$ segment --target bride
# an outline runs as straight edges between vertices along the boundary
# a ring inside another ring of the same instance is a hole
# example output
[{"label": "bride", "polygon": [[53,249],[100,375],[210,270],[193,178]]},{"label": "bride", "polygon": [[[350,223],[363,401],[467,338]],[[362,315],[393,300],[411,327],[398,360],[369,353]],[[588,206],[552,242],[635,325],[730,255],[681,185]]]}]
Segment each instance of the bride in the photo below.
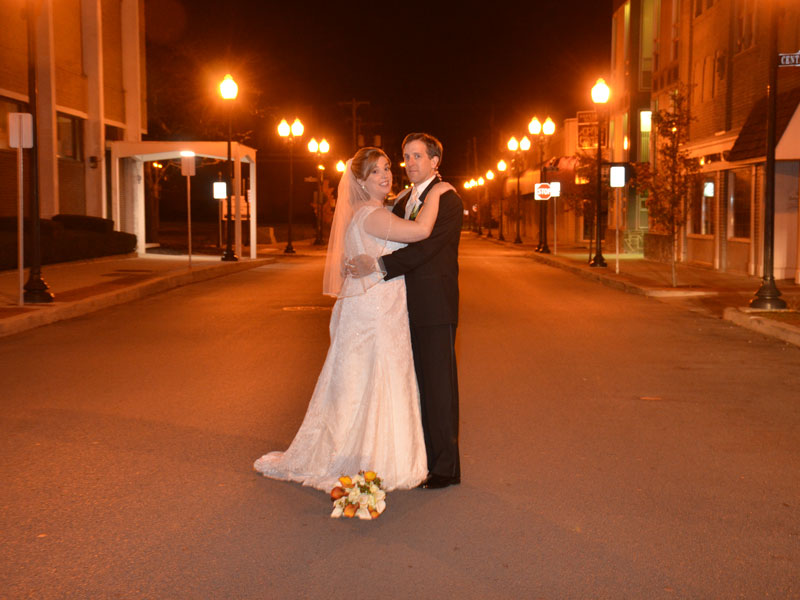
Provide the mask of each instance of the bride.
[{"label": "bride", "polygon": [[437,216],[441,193],[454,188],[445,182],[435,185],[425,199],[424,207],[414,221],[402,220],[384,207],[384,200],[391,190],[392,178],[389,158],[380,148],[361,148],[348,162],[340,183],[323,276],[323,293],[337,298],[330,320],[330,347],[301,427],[286,452],[270,452],[255,461],[254,468],[267,477],[298,482],[325,491],[331,491],[340,476],[372,469],[382,478],[386,490],[414,488],[427,477],[427,463],[420,413],[419,396],[412,356],[404,277],[397,277],[385,282],[381,273],[358,279],[347,277],[344,268],[345,259],[366,253],[376,258],[429,236]]}]

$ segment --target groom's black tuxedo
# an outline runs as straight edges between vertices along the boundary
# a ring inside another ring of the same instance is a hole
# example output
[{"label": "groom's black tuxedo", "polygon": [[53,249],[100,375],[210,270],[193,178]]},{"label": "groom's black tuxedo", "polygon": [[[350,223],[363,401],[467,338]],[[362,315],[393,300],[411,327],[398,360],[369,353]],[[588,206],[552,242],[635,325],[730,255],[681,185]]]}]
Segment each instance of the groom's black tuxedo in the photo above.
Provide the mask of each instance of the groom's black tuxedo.
[{"label": "groom's black tuxedo", "polygon": [[[463,205],[459,196],[452,190],[441,195],[438,215],[430,237],[382,257],[387,280],[405,274],[408,308],[415,367],[420,390],[423,427],[425,435],[429,473],[456,482],[460,481],[460,466],[458,446],[458,385],[454,343],[458,316],[459,291],[458,286],[458,249],[463,219]],[[411,194],[407,194],[392,210],[398,217],[404,218],[406,204]],[[441,179],[435,178],[422,193],[420,199],[423,203],[429,191]]]},{"label": "groom's black tuxedo", "polygon": [[[432,233],[427,239],[415,243],[382,258],[387,273],[386,280],[405,273],[410,324],[418,326],[457,324],[459,299],[458,278],[458,249],[463,219],[463,205],[459,196],[452,190],[441,195],[438,215]],[[394,213],[402,219],[411,194],[406,194],[393,209]],[[420,197],[422,204],[430,189],[442,179],[437,177],[429,184]]]}]

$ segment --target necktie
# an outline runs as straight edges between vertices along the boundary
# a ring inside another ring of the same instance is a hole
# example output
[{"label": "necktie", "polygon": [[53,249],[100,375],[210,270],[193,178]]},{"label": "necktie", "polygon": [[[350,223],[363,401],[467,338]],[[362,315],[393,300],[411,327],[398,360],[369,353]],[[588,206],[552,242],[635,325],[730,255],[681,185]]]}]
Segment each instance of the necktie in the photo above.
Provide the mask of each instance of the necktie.
[{"label": "necktie", "polygon": [[409,214],[409,220],[415,220],[420,210],[422,204],[418,197],[417,191],[416,189],[412,192],[412,196],[410,200],[411,204],[411,210]]}]

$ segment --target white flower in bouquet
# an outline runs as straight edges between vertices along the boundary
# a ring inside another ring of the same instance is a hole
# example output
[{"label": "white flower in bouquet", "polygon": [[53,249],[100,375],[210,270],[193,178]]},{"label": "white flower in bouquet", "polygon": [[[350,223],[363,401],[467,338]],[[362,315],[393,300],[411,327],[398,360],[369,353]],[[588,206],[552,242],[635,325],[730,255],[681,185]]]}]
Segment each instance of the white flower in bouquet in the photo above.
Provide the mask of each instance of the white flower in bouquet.
[{"label": "white flower in bouquet", "polygon": [[361,471],[356,475],[339,477],[340,486],[334,487],[331,491],[331,497],[334,507],[330,517],[339,518],[343,516],[350,518],[356,516],[360,519],[368,520],[376,518],[386,510],[386,493],[382,488],[382,481],[374,471]]}]

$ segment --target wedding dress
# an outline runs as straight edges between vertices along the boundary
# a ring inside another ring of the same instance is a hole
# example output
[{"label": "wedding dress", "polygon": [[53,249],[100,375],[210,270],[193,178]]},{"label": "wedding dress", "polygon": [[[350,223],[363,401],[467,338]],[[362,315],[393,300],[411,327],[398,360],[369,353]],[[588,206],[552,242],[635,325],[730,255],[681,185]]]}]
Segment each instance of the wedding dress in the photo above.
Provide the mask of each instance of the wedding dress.
[{"label": "wedding dress", "polygon": [[[330,347],[301,427],[286,452],[271,452],[255,461],[254,468],[267,477],[298,482],[329,492],[341,475],[351,475],[363,470],[374,470],[383,481],[386,490],[416,487],[427,475],[427,462],[420,414],[419,397],[411,347],[404,278],[400,276],[386,282],[379,276],[371,281],[344,279],[330,319]],[[406,245],[373,237],[364,230],[364,220],[372,211],[387,209],[373,205],[356,208],[344,235],[344,256],[367,254],[377,256],[387,254]]]}]

